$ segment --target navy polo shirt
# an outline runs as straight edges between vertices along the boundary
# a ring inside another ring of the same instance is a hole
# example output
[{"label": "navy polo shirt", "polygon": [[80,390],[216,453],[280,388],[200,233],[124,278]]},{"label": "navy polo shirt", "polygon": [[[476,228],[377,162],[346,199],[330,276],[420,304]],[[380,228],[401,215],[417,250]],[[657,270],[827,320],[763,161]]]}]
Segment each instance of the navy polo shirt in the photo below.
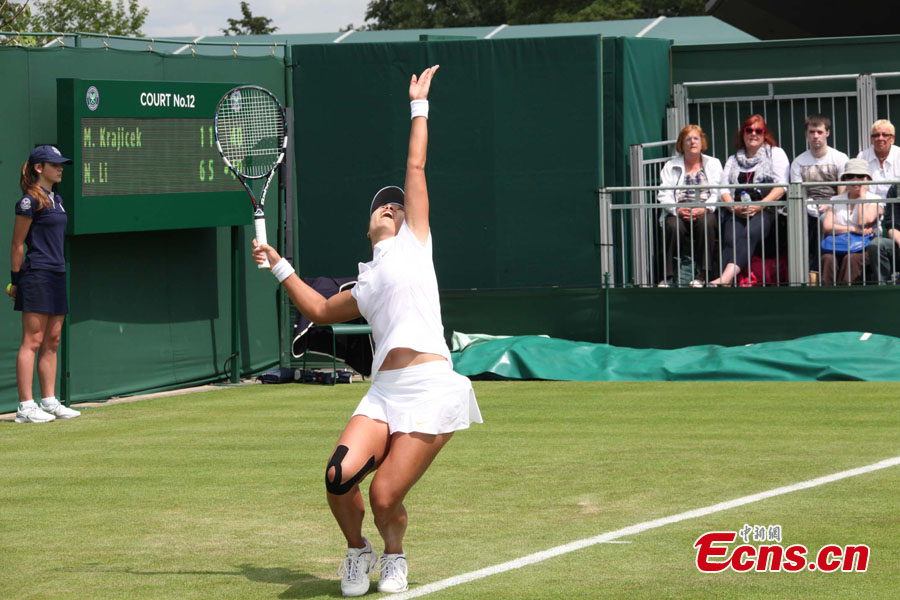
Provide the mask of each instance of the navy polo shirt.
[{"label": "navy polo shirt", "polygon": [[51,202],[47,208],[38,211],[39,204],[31,195],[27,194],[20,199],[15,208],[15,214],[33,219],[25,240],[27,248],[25,257],[21,270],[38,269],[65,273],[64,245],[64,239],[67,222],[67,216],[62,204],[62,199],[58,194],[44,190]]}]

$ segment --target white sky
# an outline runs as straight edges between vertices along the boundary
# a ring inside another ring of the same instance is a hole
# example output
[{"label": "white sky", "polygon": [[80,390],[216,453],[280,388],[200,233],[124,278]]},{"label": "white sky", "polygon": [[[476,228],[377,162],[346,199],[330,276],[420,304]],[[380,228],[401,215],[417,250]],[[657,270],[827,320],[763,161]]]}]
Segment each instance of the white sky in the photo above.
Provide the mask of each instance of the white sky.
[{"label": "white sky", "polygon": [[[275,34],[314,33],[336,32],[351,23],[357,28],[363,25],[365,13],[369,0],[247,0],[252,16],[263,16],[273,20],[269,25],[279,27]],[[158,37],[222,35],[221,30],[227,27],[227,18],[238,19],[242,17],[239,0],[138,0],[141,7],[149,9],[149,14],[141,30],[147,36]]]}]

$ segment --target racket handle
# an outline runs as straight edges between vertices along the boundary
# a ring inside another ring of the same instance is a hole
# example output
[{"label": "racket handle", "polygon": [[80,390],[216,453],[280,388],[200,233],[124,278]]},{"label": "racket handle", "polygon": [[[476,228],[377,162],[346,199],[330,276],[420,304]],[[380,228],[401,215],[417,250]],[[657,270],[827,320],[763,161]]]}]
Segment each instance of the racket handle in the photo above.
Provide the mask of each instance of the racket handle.
[{"label": "racket handle", "polygon": [[[254,217],[254,222],[257,242],[261,245],[267,243],[265,217],[263,214],[256,214]],[[258,265],[258,269],[270,269],[270,264],[267,258],[264,262]]]}]

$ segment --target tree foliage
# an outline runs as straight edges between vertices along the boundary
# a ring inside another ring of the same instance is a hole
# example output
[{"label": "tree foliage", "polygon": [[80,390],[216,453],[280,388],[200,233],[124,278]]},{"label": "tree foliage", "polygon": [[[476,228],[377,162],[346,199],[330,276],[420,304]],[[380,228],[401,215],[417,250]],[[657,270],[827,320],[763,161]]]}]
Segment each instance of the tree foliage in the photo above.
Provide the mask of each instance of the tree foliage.
[{"label": "tree foliage", "polygon": [[110,0],[45,0],[38,3],[38,12],[35,18],[35,26],[45,31],[62,32],[84,32],[142,36],[141,29],[149,13],[148,9],[140,7],[138,0],[118,0],[115,4]]},{"label": "tree foliage", "polygon": [[[83,32],[142,36],[141,29],[149,13],[148,9],[140,7],[138,0],[119,0],[114,4],[112,0],[44,0],[32,4],[7,2],[0,11],[0,29],[21,32]],[[32,36],[24,37],[13,36],[2,41],[3,44],[18,43],[24,45],[34,45],[46,43],[46,39]]]},{"label": "tree foliage", "polygon": [[[28,1],[17,3],[0,1],[0,30],[9,31],[23,32],[32,30],[32,23],[33,19],[31,6],[28,5]],[[31,37],[27,37],[11,36],[13,37],[0,36],[0,45],[17,44],[30,46],[35,45],[36,41]]]},{"label": "tree foliage", "polygon": [[0,0],[0,30],[15,31],[23,31],[27,29],[31,22],[32,18],[32,11],[27,1],[18,3]]},{"label": "tree foliage", "polygon": [[371,30],[390,29],[409,29],[478,26],[574,22],[698,15],[704,15],[705,0],[431,0],[370,0],[366,14],[366,28]]},{"label": "tree foliage", "polygon": [[272,33],[276,31],[279,27],[269,26],[272,20],[263,16],[252,16],[248,2],[242,1],[240,4],[242,15],[242,19],[227,19],[229,27],[222,30],[225,36],[234,35],[263,35]]}]

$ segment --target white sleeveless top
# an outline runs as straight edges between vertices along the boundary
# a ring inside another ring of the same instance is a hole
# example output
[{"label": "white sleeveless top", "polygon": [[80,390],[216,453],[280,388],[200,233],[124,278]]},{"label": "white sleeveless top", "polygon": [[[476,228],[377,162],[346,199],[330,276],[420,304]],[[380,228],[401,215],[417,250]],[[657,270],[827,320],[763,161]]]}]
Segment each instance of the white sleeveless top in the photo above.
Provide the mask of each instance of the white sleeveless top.
[{"label": "white sleeveless top", "polygon": [[437,281],[432,258],[432,237],[430,231],[425,243],[420,242],[404,220],[396,236],[379,242],[374,246],[373,260],[367,263],[359,263],[359,274],[357,283],[350,293],[356,299],[360,312],[372,328],[375,347],[372,369],[373,382],[388,353],[395,348],[410,348],[419,352],[441,355],[450,361],[450,352],[444,340]]}]

